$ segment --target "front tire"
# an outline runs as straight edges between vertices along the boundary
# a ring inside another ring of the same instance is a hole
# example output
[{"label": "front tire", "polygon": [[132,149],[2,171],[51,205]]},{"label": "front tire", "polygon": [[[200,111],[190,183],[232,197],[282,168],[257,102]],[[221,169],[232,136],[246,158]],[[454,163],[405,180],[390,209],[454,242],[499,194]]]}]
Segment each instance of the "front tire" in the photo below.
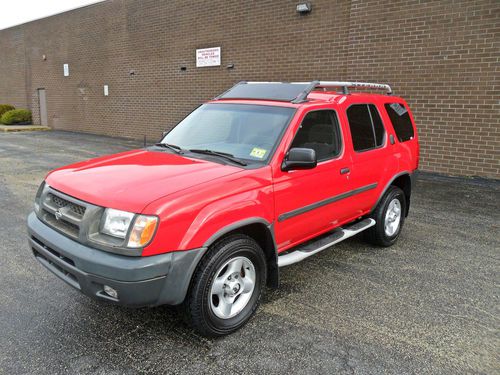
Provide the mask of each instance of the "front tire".
[{"label": "front tire", "polygon": [[202,335],[214,337],[230,334],[242,327],[252,316],[258,307],[265,285],[267,274],[266,262],[264,252],[254,240],[246,235],[236,234],[223,239],[214,244],[200,262],[194,275],[185,304],[188,319],[195,330]]},{"label": "front tire", "polygon": [[377,207],[371,216],[377,223],[373,226],[365,231],[365,239],[369,242],[376,245],[386,247],[393,245],[397,240],[401,232],[404,223],[406,211],[406,198],[403,191],[399,187],[391,186],[384,195]]}]

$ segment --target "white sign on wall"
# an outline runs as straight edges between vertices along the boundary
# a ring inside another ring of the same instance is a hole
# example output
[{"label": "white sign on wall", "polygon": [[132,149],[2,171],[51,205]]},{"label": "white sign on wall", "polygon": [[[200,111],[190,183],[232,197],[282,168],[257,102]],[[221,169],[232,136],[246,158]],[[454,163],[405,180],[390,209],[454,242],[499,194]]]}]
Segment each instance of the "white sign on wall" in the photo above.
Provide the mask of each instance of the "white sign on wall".
[{"label": "white sign on wall", "polygon": [[200,67],[219,66],[221,65],[221,47],[212,47],[214,48],[196,49],[196,67]]},{"label": "white sign on wall", "polygon": [[65,77],[69,76],[69,64],[63,64],[63,73]]}]

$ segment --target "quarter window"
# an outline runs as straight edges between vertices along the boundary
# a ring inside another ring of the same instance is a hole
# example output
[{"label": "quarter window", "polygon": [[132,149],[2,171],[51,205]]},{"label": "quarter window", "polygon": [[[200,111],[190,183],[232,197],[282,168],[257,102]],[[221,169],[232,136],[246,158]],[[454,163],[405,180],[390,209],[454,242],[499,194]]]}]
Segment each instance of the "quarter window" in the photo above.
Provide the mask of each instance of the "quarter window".
[{"label": "quarter window", "polygon": [[329,159],[340,154],[341,147],[340,134],[337,116],[335,112],[330,110],[322,110],[318,111],[313,111],[308,113],[303,120],[301,125],[292,143],[291,148],[309,148],[315,150],[318,161],[321,161]]},{"label": "quarter window", "polygon": [[381,118],[374,104],[356,104],[351,106],[347,110],[347,115],[350,128],[353,145],[355,151],[364,151],[379,147],[383,145],[385,136],[385,130]]},{"label": "quarter window", "polygon": [[413,139],[414,135],[414,131],[412,123],[407,109],[403,104],[395,103],[389,103],[385,104],[385,108],[391,121],[397,137],[400,142],[404,142]]}]

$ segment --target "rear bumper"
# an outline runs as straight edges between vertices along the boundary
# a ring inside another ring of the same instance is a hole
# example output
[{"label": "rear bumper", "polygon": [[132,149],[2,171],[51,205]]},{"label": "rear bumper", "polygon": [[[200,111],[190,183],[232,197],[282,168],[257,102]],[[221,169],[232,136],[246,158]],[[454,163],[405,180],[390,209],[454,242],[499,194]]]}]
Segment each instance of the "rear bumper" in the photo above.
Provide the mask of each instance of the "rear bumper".
[{"label": "rear bumper", "polygon": [[[136,307],[147,306],[153,306],[165,304],[174,305],[180,304],[185,298],[192,275],[206,248],[202,248],[185,251],[172,252],[150,257],[138,257],[126,256],[109,253],[83,245],[57,232],[42,222],[33,213],[28,216],[27,222],[29,237],[29,244],[36,259],[45,267],[68,284],[95,299],[108,301],[117,304]],[[113,298],[104,292],[105,284],[118,292],[118,298]]]}]

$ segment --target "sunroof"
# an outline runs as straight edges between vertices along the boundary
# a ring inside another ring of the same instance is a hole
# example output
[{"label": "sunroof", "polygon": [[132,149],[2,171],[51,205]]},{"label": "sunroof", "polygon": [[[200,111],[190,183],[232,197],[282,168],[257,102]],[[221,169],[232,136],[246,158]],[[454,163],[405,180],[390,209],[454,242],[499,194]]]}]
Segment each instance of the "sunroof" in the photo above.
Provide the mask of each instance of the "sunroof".
[{"label": "sunroof", "polygon": [[310,83],[277,83],[271,82],[269,83],[242,83],[235,86],[218,97],[217,99],[259,99],[268,100],[287,101],[289,102],[294,100],[310,86]]}]

